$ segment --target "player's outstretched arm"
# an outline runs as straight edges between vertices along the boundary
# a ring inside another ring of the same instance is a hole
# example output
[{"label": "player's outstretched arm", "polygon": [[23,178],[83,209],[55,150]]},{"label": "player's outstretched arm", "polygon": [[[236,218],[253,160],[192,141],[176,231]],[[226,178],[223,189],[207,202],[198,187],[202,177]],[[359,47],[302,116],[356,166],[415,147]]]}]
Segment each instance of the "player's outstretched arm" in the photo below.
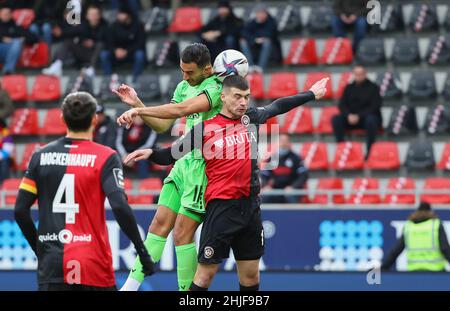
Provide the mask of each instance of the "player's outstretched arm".
[{"label": "player's outstretched arm", "polygon": [[[127,104],[133,108],[146,108],[145,104],[141,101],[136,92],[133,88],[127,85],[123,84],[116,90],[111,91],[118,96],[121,100],[123,102]],[[171,119],[161,119],[153,117],[147,116],[142,116],[142,118],[146,124],[146,125],[150,127],[158,133],[162,133],[167,131],[172,125],[175,121],[175,118]]]},{"label": "player's outstretched arm", "polygon": [[37,246],[37,231],[32,218],[30,210],[32,205],[35,201],[37,197],[36,195],[30,192],[23,190],[19,190],[18,196],[16,202],[14,210],[15,219],[21,230],[28,242],[30,246],[36,254]]}]

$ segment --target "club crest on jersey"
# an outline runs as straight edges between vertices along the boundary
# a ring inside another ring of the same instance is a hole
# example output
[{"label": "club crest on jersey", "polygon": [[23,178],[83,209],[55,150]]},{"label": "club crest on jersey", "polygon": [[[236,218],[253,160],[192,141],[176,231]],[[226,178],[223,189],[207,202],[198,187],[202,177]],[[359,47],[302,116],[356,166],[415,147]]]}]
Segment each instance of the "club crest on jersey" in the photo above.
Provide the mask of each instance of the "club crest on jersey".
[{"label": "club crest on jersey", "polygon": [[250,119],[248,115],[243,115],[241,118],[241,124],[242,124],[247,127],[250,123]]},{"label": "club crest on jersey", "polygon": [[207,245],[204,249],[204,257],[208,259],[213,257],[214,253],[214,249],[212,247],[208,246]]}]

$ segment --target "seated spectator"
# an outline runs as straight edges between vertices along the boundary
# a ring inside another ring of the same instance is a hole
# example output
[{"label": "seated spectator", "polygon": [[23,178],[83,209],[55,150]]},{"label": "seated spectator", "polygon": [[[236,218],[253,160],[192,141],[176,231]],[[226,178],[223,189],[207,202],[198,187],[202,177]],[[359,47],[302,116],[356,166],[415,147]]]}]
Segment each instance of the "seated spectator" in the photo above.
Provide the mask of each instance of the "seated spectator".
[{"label": "seated spectator", "polygon": [[114,149],[116,148],[116,144],[117,126],[115,122],[109,116],[104,113],[104,105],[100,104],[97,107],[97,125],[94,132],[94,139],[93,137],[94,142],[107,146]]},{"label": "seated spectator", "polygon": [[367,21],[366,19],[368,11],[367,10],[367,0],[335,0],[333,6],[335,14],[333,17],[331,24],[334,36],[337,37],[346,37],[346,30],[351,27],[354,27],[353,46],[353,51],[356,52],[359,42],[365,37],[367,28]]},{"label": "seated spectator", "polygon": [[[285,189],[286,192],[293,189],[304,189],[306,185],[308,177],[308,171],[299,155],[298,155],[292,151],[290,139],[288,135],[282,134],[279,142],[280,144],[278,152],[279,158],[278,164],[276,168],[272,170],[261,170],[261,186],[263,190],[272,189]],[[262,203],[299,203],[302,196],[296,195],[262,195]],[[266,163],[273,161],[273,157],[270,157]]]},{"label": "seated spectator", "polygon": [[107,38],[105,42],[104,50],[102,50],[100,55],[101,63],[104,75],[110,76],[113,72],[113,63],[120,62],[133,62],[132,74],[134,83],[141,73],[145,64],[146,59],[145,46],[145,34],[143,24],[133,15],[131,10],[126,5],[121,7],[118,12],[116,22],[109,28]]},{"label": "seated spectator", "polygon": [[229,49],[238,49],[238,40],[243,25],[243,21],[235,15],[229,2],[230,1],[220,1],[218,5],[217,14],[210,22],[203,26],[200,32],[201,42],[207,46],[211,54],[211,58],[213,61],[220,52]]},{"label": "seated spectator", "polygon": [[12,138],[9,133],[5,120],[0,119],[0,184],[6,179],[10,177],[10,169],[12,153],[14,149],[14,146]]},{"label": "seated spectator", "polygon": [[37,37],[29,31],[17,25],[12,18],[12,9],[8,6],[4,5],[0,7],[0,63],[3,64],[2,74],[10,74],[15,72],[17,63],[21,55],[24,44],[32,44],[38,41]]},{"label": "seated spectator", "polygon": [[12,101],[9,95],[6,91],[2,86],[2,84],[0,81],[0,120],[5,120],[10,116],[11,116],[14,110],[13,102]]},{"label": "seated spectator", "polygon": [[[138,116],[132,126],[128,129],[121,127],[118,128],[116,140],[116,148],[123,161],[129,153],[138,149],[145,149],[152,148],[156,142],[157,136],[156,132],[149,127],[145,125],[144,121]],[[147,160],[137,161],[136,163],[138,171],[138,176],[142,179],[150,177],[149,170],[150,162]]]},{"label": "seated spectator", "polygon": [[343,95],[339,103],[339,109],[340,113],[332,118],[332,124],[335,137],[337,142],[341,142],[345,141],[344,136],[346,130],[359,129],[363,129],[367,131],[367,151],[366,158],[368,157],[372,144],[375,142],[377,133],[382,125],[381,107],[382,103],[382,99],[380,95],[378,85],[367,79],[366,69],[362,65],[358,65],[353,68],[354,81],[346,86],[344,90]]},{"label": "seated spectator", "polygon": [[46,42],[50,49],[52,43],[52,27],[53,21],[57,20],[61,16],[62,16],[66,7],[66,1],[59,1],[37,0],[34,6],[35,18],[33,22],[30,26],[29,30],[33,33],[39,38]]},{"label": "seated spectator", "polygon": [[[248,59],[250,71],[262,72],[266,67],[272,55],[273,51],[277,52],[279,49],[279,41],[278,37],[277,24],[274,18],[269,13],[263,4],[256,5],[255,14],[255,18],[245,25],[241,33],[240,46],[242,51]],[[256,61],[258,65],[254,65]]]},{"label": "seated spectator", "polygon": [[90,5],[86,12],[86,18],[77,29],[72,32],[73,38],[69,38],[65,40],[63,46],[57,51],[54,62],[47,68],[43,69],[44,74],[60,76],[62,75],[64,61],[73,58],[77,67],[85,67],[87,76],[95,76],[95,65],[98,59],[98,57],[103,46],[103,42],[107,36],[108,26],[106,22],[102,17],[102,12],[99,6]]}]

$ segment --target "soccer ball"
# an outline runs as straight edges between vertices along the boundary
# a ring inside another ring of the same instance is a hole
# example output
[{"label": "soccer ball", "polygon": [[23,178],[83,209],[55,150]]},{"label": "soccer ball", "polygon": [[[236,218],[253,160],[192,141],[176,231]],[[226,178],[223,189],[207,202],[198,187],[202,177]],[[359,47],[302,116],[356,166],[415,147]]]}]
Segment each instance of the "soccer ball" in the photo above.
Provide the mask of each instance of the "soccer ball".
[{"label": "soccer ball", "polygon": [[247,57],[246,59],[245,55],[236,50],[230,49],[222,52],[215,59],[213,67],[214,71],[218,78],[222,81],[228,76],[237,74],[243,77],[247,75],[249,67]]}]

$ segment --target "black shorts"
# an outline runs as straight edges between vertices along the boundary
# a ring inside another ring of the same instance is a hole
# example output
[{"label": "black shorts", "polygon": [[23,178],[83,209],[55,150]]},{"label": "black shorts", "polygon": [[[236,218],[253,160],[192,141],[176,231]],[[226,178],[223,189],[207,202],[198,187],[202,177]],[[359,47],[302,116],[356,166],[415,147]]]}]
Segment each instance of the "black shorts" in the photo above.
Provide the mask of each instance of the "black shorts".
[{"label": "black shorts", "polygon": [[242,198],[240,199],[216,199],[209,202],[206,207],[206,212],[201,233],[198,262],[204,264],[219,264],[224,259],[229,257],[231,247],[236,260],[255,260],[261,258],[264,252],[264,236],[261,215],[259,198]]},{"label": "black shorts", "polygon": [[117,290],[116,286],[108,287],[103,287],[91,286],[75,284],[57,283],[42,283],[44,284],[39,284],[39,286],[38,290],[41,291],[117,291]]}]

